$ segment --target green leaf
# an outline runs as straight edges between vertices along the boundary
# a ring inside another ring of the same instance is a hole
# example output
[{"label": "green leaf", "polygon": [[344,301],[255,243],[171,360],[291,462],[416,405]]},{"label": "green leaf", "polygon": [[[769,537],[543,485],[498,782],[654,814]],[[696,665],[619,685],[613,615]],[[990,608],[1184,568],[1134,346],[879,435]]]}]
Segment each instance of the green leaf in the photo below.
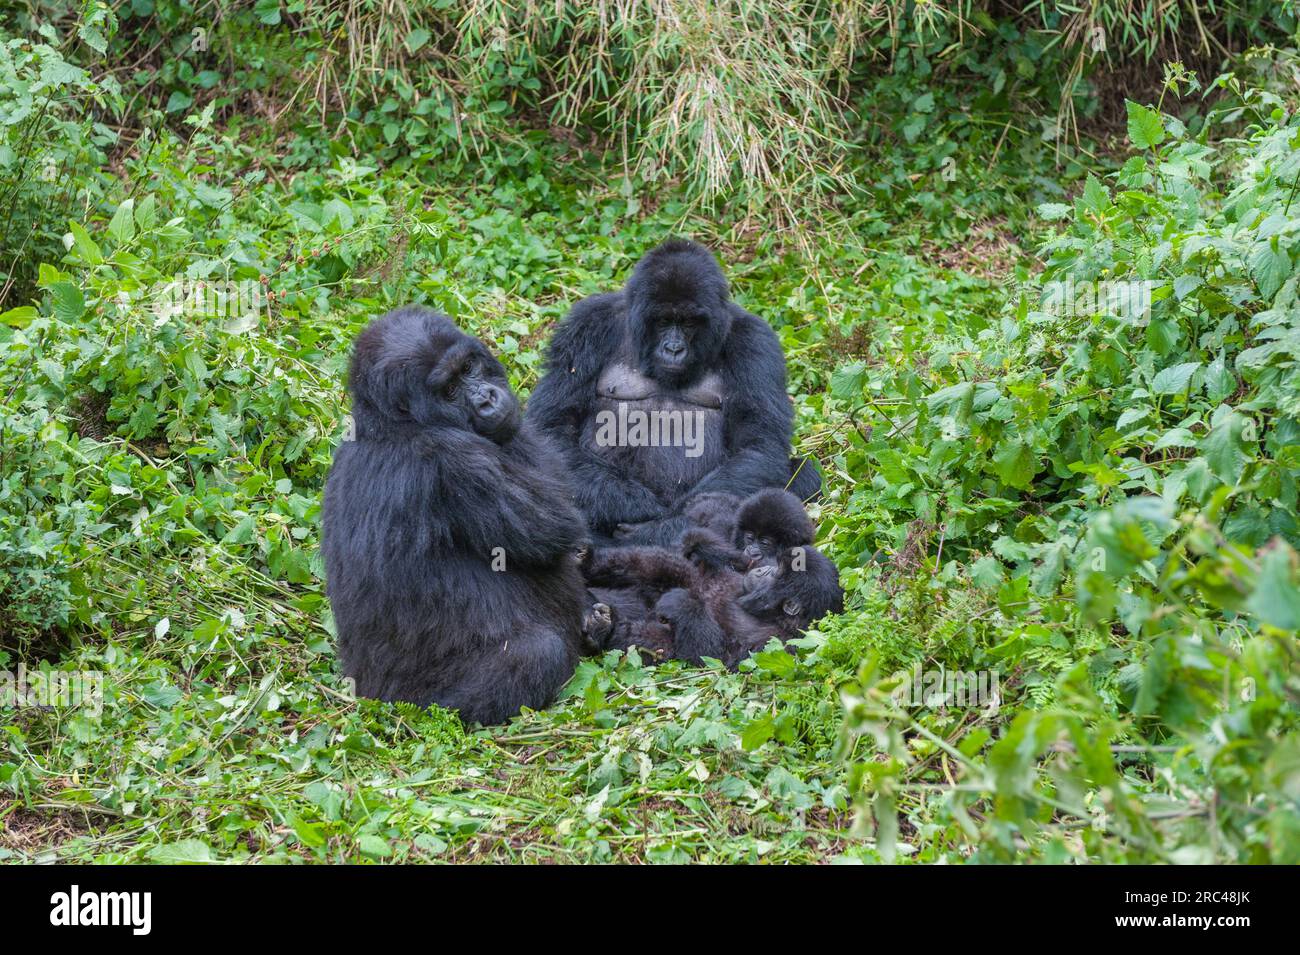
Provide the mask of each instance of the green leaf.
[{"label": "green leaf", "polygon": [[1019,441],[1009,441],[1002,443],[993,458],[995,469],[1002,482],[1012,487],[1023,489],[1028,486],[1039,469],[1039,462],[1030,447]]},{"label": "green leaf", "polygon": [[124,244],[134,237],[136,229],[133,217],[133,211],[134,199],[128,198],[120,204],[109,223],[107,230],[108,236],[114,240],[115,245],[120,246]]},{"label": "green leaf", "polygon": [[1229,410],[1225,413],[1216,415],[1216,422],[1201,443],[1201,449],[1211,470],[1226,484],[1234,487],[1241,477],[1248,459],[1242,435],[1247,419],[1235,411]]},{"label": "green leaf", "polygon": [[368,834],[359,836],[357,841],[358,847],[362,853],[377,858],[386,858],[392,855],[392,849],[387,841],[375,835]]},{"label": "green leaf", "polygon": [[1185,362],[1163,369],[1155,375],[1152,384],[1152,389],[1156,394],[1165,395],[1177,394],[1187,390],[1193,376],[1202,366],[1202,362]]},{"label": "green leaf", "polygon": [[274,26],[280,23],[281,17],[279,0],[257,0],[254,6],[254,12],[257,18],[264,24]]},{"label": "green leaf", "polygon": [[742,748],[747,751],[753,751],[773,737],[775,726],[775,720],[770,713],[748,725],[741,733],[741,742]]},{"label": "green leaf", "polygon": [[208,845],[198,839],[187,839],[158,846],[149,851],[150,860],[159,864],[175,865],[180,864],[205,864],[217,861]]},{"label": "green leaf", "polygon": [[969,574],[973,583],[979,588],[987,592],[996,591],[1003,581],[1003,566],[997,558],[989,555],[985,555],[970,565]]},{"label": "green leaf", "polygon": [[71,282],[65,280],[55,283],[50,289],[51,298],[55,317],[60,321],[69,324],[74,323],[79,320],[84,313],[85,307],[84,299],[80,288]]},{"label": "green leaf", "polygon": [[404,42],[409,53],[414,54],[427,44],[431,37],[430,32],[422,28],[416,28],[407,35]]},{"label": "green leaf", "polygon": [[25,327],[40,314],[34,306],[19,306],[0,314],[0,323],[12,327],[20,328]]},{"label": "green leaf", "polygon": [[1260,572],[1253,592],[1248,599],[1248,607],[1266,623],[1283,630],[1300,630],[1300,580],[1293,570],[1292,563],[1293,554],[1288,546],[1279,541],[1263,555]]},{"label": "green leaf", "polygon": [[859,397],[865,388],[867,380],[867,368],[864,362],[852,362],[835,368],[831,375],[830,390],[833,397],[845,401]]},{"label": "green leaf", "polygon": [[786,677],[794,673],[796,665],[795,658],[789,653],[783,650],[774,650],[758,653],[754,658],[755,662],[758,667],[779,677]]},{"label": "green leaf", "polygon": [[90,265],[97,265],[103,262],[102,252],[86,230],[80,225],[74,222],[70,222],[69,227],[73,240],[73,246],[83,261]]},{"label": "green leaf", "polygon": [[1248,263],[1251,276],[1259,287],[1261,295],[1264,299],[1271,301],[1291,273],[1292,265],[1288,254],[1281,249],[1276,236],[1267,241],[1259,243],[1254,247],[1249,256]]},{"label": "green leaf", "polygon": [[1097,212],[1103,212],[1109,208],[1111,203],[1107,190],[1094,175],[1090,174],[1087,178],[1082,196],[1082,201],[1084,208]]},{"label": "green leaf", "polygon": [[1128,117],[1127,127],[1129,139],[1136,148],[1143,149],[1152,148],[1165,140],[1165,132],[1161,115],[1155,111],[1132,101],[1125,100]]}]

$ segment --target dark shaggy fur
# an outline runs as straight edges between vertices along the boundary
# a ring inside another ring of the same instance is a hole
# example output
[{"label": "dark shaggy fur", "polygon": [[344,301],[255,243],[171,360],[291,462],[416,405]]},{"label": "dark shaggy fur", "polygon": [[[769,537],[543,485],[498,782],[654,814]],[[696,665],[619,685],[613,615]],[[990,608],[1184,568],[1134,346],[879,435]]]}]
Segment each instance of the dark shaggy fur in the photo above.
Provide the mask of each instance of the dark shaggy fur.
[{"label": "dark shaggy fur", "polygon": [[733,543],[749,560],[739,604],[743,609],[761,619],[783,621],[783,638],[788,639],[828,613],[840,613],[843,609],[843,594],[835,565],[813,546],[814,528],[798,499],[786,491],[766,490],[749,497],[739,509]]},{"label": "dark shaggy fur", "polygon": [[499,723],[525,707],[547,705],[573,672],[582,644],[581,626],[586,596],[575,556],[585,540],[585,528],[557,457],[520,420],[519,407],[500,365],[481,342],[461,332],[448,318],[426,308],[408,307],[391,312],[371,324],[357,339],[349,379],[357,438],[338,447],[324,493],[322,547],[343,670],[363,696],[456,708],[467,722]]},{"label": "dark shaggy fur", "polygon": [[[609,548],[593,553],[583,568],[588,580],[608,594],[607,601],[621,601],[609,645],[617,648],[663,641],[665,627],[672,634],[671,646],[660,654],[695,661],[712,656],[732,666],[776,636],[784,642],[796,637],[826,613],[843,611],[843,594],[834,564],[812,546],[813,528],[798,500],[787,492],[773,489],[760,492],[742,502],[722,494],[699,500],[687,512],[698,524],[683,536],[681,554],[655,546]],[[719,535],[721,530],[731,533],[731,541]],[[729,527],[727,514],[735,514]]]},{"label": "dark shaggy fur", "polygon": [[[579,507],[586,515],[594,537],[602,543],[675,544],[690,524],[684,512],[694,498],[711,491],[745,495],[766,487],[784,487],[792,478],[791,443],[792,409],[785,389],[785,359],[771,327],[730,300],[727,282],[711,253],[696,243],[675,239],[664,243],[642,257],[622,291],[589,297],[577,303],[556,331],[549,346],[546,371],[528,403],[528,419],[553,439],[568,461]],[[699,423],[700,453],[688,455],[680,442],[666,447],[603,444],[598,425],[602,416],[630,410],[638,413],[687,415]],[[812,496],[821,483],[815,469],[804,468],[794,478],[803,496]]]}]

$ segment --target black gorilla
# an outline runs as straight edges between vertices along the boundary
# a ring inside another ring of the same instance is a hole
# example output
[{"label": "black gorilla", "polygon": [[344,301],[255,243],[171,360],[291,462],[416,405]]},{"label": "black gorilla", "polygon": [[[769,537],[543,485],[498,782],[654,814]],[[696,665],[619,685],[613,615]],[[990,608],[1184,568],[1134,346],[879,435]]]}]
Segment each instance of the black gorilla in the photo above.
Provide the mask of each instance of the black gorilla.
[{"label": "black gorilla", "polygon": [[771,488],[742,501],[729,495],[715,494],[698,498],[686,514],[697,524],[683,535],[681,555],[662,547],[640,546],[602,549],[587,559],[584,570],[604,601],[615,607],[615,619],[608,645],[620,649],[633,644],[695,662],[708,655],[733,665],[777,635],[783,642],[795,638],[822,615],[843,611],[843,594],[834,564],[812,545],[813,528],[796,496]]},{"label": "black gorilla", "polygon": [[813,497],[821,482],[814,466],[793,467],[789,455],[793,415],[787,394],[784,356],[772,328],[731,301],[727,282],[711,253],[697,243],[669,239],[640,259],[623,291],[592,296],[577,303],[555,333],[548,350],[547,370],[528,403],[527,418],[553,439],[567,458],[578,502],[595,537],[602,542],[674,545],[689,524],[683,512],[694,497],[711,491],[745,495],[766,487],[785,487],[795,469],[800,496]]},{"label": "black gorilla", "polygon": [[737,602],[748,612],[764,619],[781,619],[784,625],[782,635],[785,640],[828,613],[840,613],[843,609],[843,593],[835,565],[813,545],[815,530],[796,496],[780,490],[766,490],[752,496],[739,506],[733,543],[749,560],[743,583],[744,594]]},{"label": "black gorilla", "polygon": [[559,459],[521,421],[519,406],[501,366],[480,341],[461,332],[448,318],[429,309],[406,306],[373,322],[357,339],[349,376],[356,439],[337,448],[323,502],[323,553],[343,669],[363,696],[453,707],[468,721],[499,723],[524,707],[544,707],[572,674],[582,645],[583,613],[587,600],[576,557],[585,543],[585,524],[573,505]]}]

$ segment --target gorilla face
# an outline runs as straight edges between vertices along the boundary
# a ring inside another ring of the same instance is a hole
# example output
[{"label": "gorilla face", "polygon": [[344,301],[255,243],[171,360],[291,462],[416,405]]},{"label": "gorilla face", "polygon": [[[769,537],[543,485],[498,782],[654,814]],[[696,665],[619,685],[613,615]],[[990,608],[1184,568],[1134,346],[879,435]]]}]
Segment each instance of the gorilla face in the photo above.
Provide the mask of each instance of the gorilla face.
[{"label": "gorilla face", "polygon": [[741,551],[750,561],[750,567],[756,569],[760,566],[775,568],[778,562],[779,549],[777,543],[770,535],[747,528],[741,528],[738,532],[738,544]]},{"label": "gorilla face", "polygon": [[708,326],[709,316],[703,312],[682,316],[663,314],[657,316],[653,328],[653,358],[658,371],[667,376],[678,376],[685,372],[690,362],[692,346],[700,328]]},{"label": "gorilla face", "polygon": [[482,343],[462,332],[444,316],[425,308],[414,306],[393,311],[367,328],[358,339],[350,374],[354,414],[359,436],[403,424],[471,430],[500,444],[518,431],[521,418],[519,402],[510,389],[503,368]]},{"label": "gorilla face", "polygon": [[769,489],[755,493],[743,502],[738,512],[734,546],[750,559],[752,567],[764,564],[778,567],[783,559],[788,559],[793,549],[810,545],[814,535],[814,529],[799,500],[784,490]]},{"label": "gorilla face", "polygon": [[712,254],[698,244],[683,240],[669,240],[648,253],[638,264],[626,287],[630,321],[636,338],[642,372],[656,379],[675,383],[691,377],[699,370],[714,365],[730,330],[731,318],[727,283]]},{"label": "gorilla face", "polygon": [[479,434],[500,442],[508,439],[517,431],[520,421],[520,410],[518,400],[509,388],[503,369],[476,340],[467,339],[479,348],[452,347],[431,369],[425,380],[427,393],[435,397],[434,405],[440,397],[443,408],[454,409],[463,416],[468,426]]}]

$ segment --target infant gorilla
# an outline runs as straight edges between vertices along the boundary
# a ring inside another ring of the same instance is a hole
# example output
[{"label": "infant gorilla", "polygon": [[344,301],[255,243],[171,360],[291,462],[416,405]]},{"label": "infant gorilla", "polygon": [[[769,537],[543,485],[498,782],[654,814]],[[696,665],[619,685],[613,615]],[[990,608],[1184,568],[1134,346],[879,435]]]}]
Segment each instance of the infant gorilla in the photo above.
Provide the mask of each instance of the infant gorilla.
[{"label": "infant gorilla", "polygon": [[824,614],[842,611],[843,595],[835,565],[812,546],[814,530],[798,499],[783,490],[763,490],[745,500],[719,493],[699,496],[686,513],[694,526],[683,536],[681,554],[655,547],[606,548],[588,557],[583,569],[591,589],[591,598],[613,608],[605,646],[620,649],[636,644],[661,657],[675,657],[698,663],[703,657],[714,657],[732,667],[777,635],[783,642],[794,638]]}]

